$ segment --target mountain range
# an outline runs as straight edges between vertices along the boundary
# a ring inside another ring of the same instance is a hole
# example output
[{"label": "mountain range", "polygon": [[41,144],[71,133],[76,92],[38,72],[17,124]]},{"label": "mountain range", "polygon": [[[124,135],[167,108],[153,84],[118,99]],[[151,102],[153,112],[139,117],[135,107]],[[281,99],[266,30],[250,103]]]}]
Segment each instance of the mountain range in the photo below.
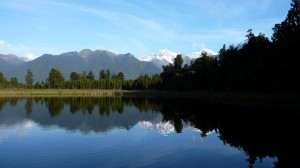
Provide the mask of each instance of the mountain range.
[{"label": "mountain range", "polygon": [[[33,60],[29,61],[25,58],[10,54],[6,55],[0,54],[0,72],[3,72],[7,79],[16,76],[19,82],[24,82],[26,73],[28,69],[32,70],[35,82],[39,81],[46,80],[51,69],[54,68],[59,69],[68,81],[71,72],[77,72],[79,73],[92,71],[97,80],[100,69],[109,69],[112,75],[114,73],[123,72],[125,76],[125,79],[136,79],[141,74],[146,74],[150,75],[162,72],[162,66],[173,62],[174,58],[179,54],[169,51],[168,49],[160,50],[157,54],[147,55],[138,59],[130,53],[124,54],[117,54],[104,50],[97,50],[93,51],[89,49],[84,49],[79,52],[76,51],[63,53],[58,55],[45,54]],[[190,55],[182,55],[185,63],[189,64],[191,60],[200,56],[201,52],[197,52]],[[210,50],[205,51],[211,56],[218,54]]]},{"label": "mountain range", "polygon": [[[137,78],[141,74],[149,74],[160,73],[160,69],[156,67],[153,63],[149,62],[141,61],[129,53],[125,54],[115,54],[111,52],[104,50],[97,50],[93,51],[88,49],[85,49],[79,52],[76,51],[72,52],[68,52],[58,55],[45,54],[31,61],[25,62],[19,62],[13,65],[8,62],[7,60],[0,58],[4,65],[6,64],[6,66],[1,66],[1,70],[5,75],[8,79],[12,77],[17,77],[18,81],[24,82],[26,73],[28,69],[31,69],[34,77],[34,81],[45,81],[52,67],[60,70],[66,79],[68,80],[71,72],[76,72],[80,73],[84,71],[88,72],[91,71],[94,73],[95,79],[98,79],[98,74],[101,69],[109,69],[111,72],[111,74],[121,72],[125,73],[125,79],[133,79]],[[16,58],[11,57],[11,60],[16,60]]]}]

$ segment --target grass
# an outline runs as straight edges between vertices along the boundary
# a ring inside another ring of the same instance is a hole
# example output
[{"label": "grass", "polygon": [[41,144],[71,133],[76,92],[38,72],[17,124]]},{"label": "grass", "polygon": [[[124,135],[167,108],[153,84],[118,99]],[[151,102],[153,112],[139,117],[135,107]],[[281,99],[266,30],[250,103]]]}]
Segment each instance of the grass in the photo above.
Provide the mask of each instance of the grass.
[{"label": "grass", "polygon": [[111,96],[122,96],[124,92],[125,91],[119,90],[102,90],[82,89],[36,89],[0,89],[0,96],[3,97],[19,97],[34,96],[34,97],[38,96],[42,97],[53,96],[96,96],[100,97]]},{"label": "grass", "polygon": [[145,91],[141,90],[104,90],[96,89],[98,90],[86,89],[19,89],[15,89],[0,89],[0,97],[70,97],[74,96],[81,97],[85,96],[90,97],[111,97],[115,96],[128,97],[153,98],[190,98],[199,99],[200,101],[204,101],[217,103],[237,105],[248,106],[258,106],[263,107],[282,108],[280,107],[289,108],[293,108],[300,109],[300,94],[291,94],[285,93],[279,94],[265,93],[243,92],[222,92],[200,91],[187,92],[169,91],[149,90]]}]

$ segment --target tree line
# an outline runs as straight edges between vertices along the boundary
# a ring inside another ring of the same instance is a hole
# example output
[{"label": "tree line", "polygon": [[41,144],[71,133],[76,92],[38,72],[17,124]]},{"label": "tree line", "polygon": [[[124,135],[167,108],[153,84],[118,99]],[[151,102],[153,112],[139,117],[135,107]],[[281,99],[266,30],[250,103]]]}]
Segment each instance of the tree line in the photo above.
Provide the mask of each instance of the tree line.
[{"label": "tree line", "polygon": [[202,56],[192,61],[190,65],[182,65],[183,61],[180,54],[175,58],[174,63],[164,66],[161,75],[164,89],[189,90],[204,90],[227,91],[245,91],[268,92],[292,92],[290,93],[300,92],[300,56],[297,49],[300,43],[300,0],[292,0],[291,8],[288,12],[286,19],[273,27],[273,34],[270,41],[264,34],[260,33],[256,35],[249,29],[246,36],[247,40],[243,43],[235,46],[231,45],[228,47],[224,46],[220,49],[218,57],[214,58],[208,56],[207,53],[202,53]]},{"label": "tree line", "polygon": [[255,35],[250,28],[246,36],[246,41],[238,45],[231,45],[228,47],[224,46],[220,49],[218,57],[210,57],[207,53],[203,52],[200,57],[194,60],[189,64],[183,65],[183,60],[180,54],[174,59],[174,63],[164,66],[161,74],[155,74],[151,76],[146,74],[141,74],[136,80],[125,80],[122,72],[111,75],[109,68],[100,70],[98,79],[95,79],[92,70],[88,73],[85,71],[81,73],[73,72],[70,75],[70,80],[66,81],[60,71],[53,68],[49,73],[48,80],[34,83],[33,78],[33,74],[29,68],[25,77],[26,85],[22,84],[14,77],[7,81],[0,71],[0,87],[18,87],[39,88],[57,88],[80,89],[146,89],[181,90],[195,90],[234,91],[247,91],[270,92],[300,92],[300,57],[297,48],[300,43],[300,0],[292,0],[291,8],[288,12],[286,19],[273,27],[273,33],[271,40],[261,33]]},{"label": "tree line", "polygon": [[16,77],[11,78],[9,81],[6,79],[2,72],[0,72],[0,88],[23,88],[46,89],[127,89],[125,90],[139,89],[143,90],[150,89],[156,89],[160,87],[162,82],[161,78],[159,74],[149,75],[145,74],[141,74],[137,79],[133,80],[125,80],[125,76],[123,72],[120,72],[116,74],[111,74],[110,69],[105,69],[107,70],[101,69],[99,72],[99,78],[95,80],[95,77],[92,71],[87,72],[85,70],[81,73],[75,72],[71,72],[68,80],[65,79],[62,73],[59,69],[52,68],[49,73],[46,81],[40,81],[34,82],[34,75],[30,68],[28,69],[25,76],[25,84],[19,83]]}]

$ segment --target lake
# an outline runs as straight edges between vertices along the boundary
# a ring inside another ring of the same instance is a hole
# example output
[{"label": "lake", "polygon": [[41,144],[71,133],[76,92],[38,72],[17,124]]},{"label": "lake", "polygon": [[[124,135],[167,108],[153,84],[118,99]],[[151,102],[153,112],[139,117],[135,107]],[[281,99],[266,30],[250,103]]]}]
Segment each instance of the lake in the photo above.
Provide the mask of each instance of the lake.
[{"label": "lake", "polygon": [[107,98],[85,97],[46,97],[42,98],[0,98],[0,168],[13,167],[52,167],[133,167],[211,167],[215,168],[222,167],[258,167],[262,168],[273,167],[297,167],[299,158],[297,154],[299,147],[299,139],[294,136],[298,133],[299,111],[295,109],[286,109],[267,107],[256,107],[244,105],[231,105],[219,103],[211,103],[196,99],[180,98],[155,98],[113,97]]}]

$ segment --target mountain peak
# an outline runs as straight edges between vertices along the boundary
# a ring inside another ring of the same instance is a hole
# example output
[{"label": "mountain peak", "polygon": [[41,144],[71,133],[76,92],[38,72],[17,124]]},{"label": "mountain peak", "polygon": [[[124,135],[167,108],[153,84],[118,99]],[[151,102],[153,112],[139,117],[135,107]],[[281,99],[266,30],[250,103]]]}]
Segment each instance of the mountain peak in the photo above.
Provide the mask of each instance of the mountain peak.
[{"label": "mountain peak", "polygon": [[146,61],[150,62],[154,61],[159,60],[163,62],[165,63],[163,64],[172,63],[174,59],[178,54],[179,53],[172,52],[167,49],[161,49],[163,50],[158,50],[160,51],[156,54],[144,56],[139,59],[142,61]]},{"label": "mountain peak", "polygon": [[28,61],[25,57],[21,57],[13,54],[5,54],[7,55],[0,54],[0,59],[2,59],[9,63],[16,64],[20,64]]},{"label": "mountain peak", "polygon": [[79,54],[80,56],[85,57],[89,56],[94,52],[92,50],[88,49],[84,49],[80,51]]},{"label": "mountain peak", "polygon": [[157,55],[160,56],[168,56],[175,57],[179,54],[178,53],[172,52],[167,49],[162,49],[162,51],[161,49]]},{"label": "mountain peak", "polygon": [[[164,65],[175,62],[174,61],[174,60],[179,53],[172,52],[167,49],[161,49],[163,50],[159,50],[159,52],[155,54],[147,55],[140,58],[141,61],[145,61],[154,63],[156,66],[161,68]],[[205,52],[209,55],[207,56],[215,57],[219,54],[218,53],[206,48],[198,52],[195,52],[189,55],[182,55],[184,62],[184,63],[189,64],[192,59],[195,59],[200,57],[202,52]]]}]

